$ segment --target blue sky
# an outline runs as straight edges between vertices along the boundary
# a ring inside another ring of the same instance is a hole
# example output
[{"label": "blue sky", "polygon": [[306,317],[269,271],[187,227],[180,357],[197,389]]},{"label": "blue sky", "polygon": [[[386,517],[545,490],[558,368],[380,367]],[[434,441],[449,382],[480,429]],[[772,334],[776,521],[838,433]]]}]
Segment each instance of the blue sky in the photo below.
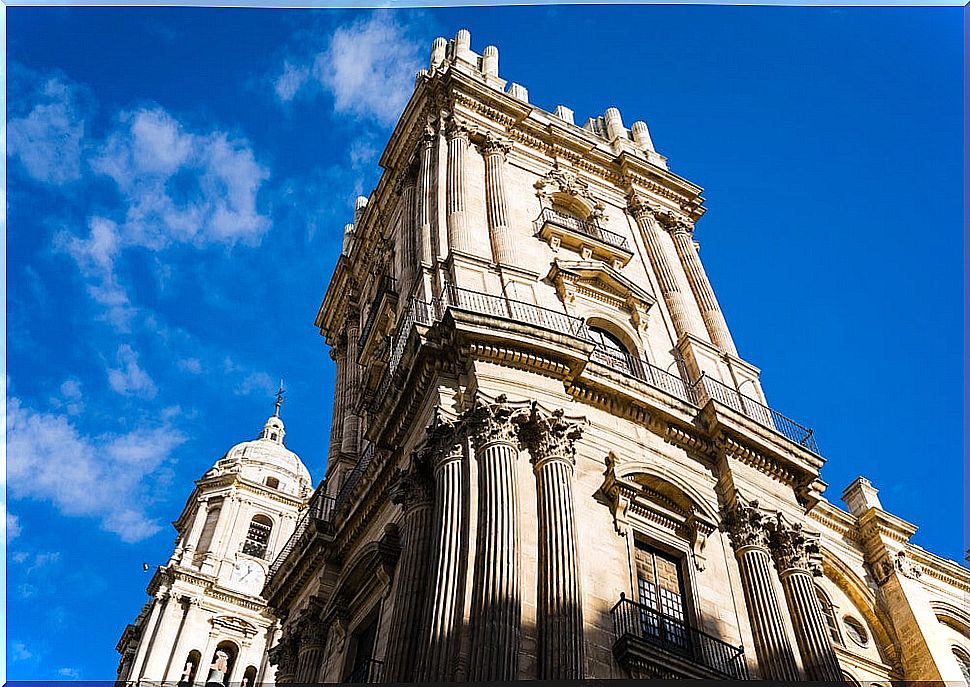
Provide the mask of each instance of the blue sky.
[{"label": "blue sky", "polygon": [[234,443],[254,437],[272,408],[277,380],[285,376],[287,441],[319,480],[324,471],[334,368],[313,323],[357,194],[369,192],[378,179],[377,159],[435,37],[470,28],[473,49],[498,45],[502,77],[524,84],[538,107],[569,106],[579,121],[617,105],[628,123],[643,118],[673,171],[703,186],[709,210],[696,229],[704,260],[742,356],[762,369],[763,386],[773,407],[816,429],[831,501],[859,473],[871,478],[888,510],[920,526],[915,543],[962,561],[963,430],[962,247],[962,10],[908,9],[582,6],[366,12],[147,8],[8,8],[7,447],[7,674],[10,679],[112,679],[117,661],[114,644],[146,599],[141,563],[164,564],[174,544],[171,526],[197,478]]}]

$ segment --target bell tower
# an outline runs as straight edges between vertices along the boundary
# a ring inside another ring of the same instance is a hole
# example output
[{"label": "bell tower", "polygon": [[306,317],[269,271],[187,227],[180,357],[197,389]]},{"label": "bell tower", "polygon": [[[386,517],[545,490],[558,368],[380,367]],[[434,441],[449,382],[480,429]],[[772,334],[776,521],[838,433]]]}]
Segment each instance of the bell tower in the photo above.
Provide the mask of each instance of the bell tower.
[{"label": "bell tower", "polygon": [[274,684],[275,669],[264,661],[265,649],[276,641],[277,623],[261,595],[270,565],[293,532],[312,490],[311,476],[300,458],[284,446],[285,427],[279,413],[283,397],[281,384],[274,414],[268,418],[256,439],[235,445],[196,482],[179,518],[173,524],[177,532],[174,551],[167,564],[158,568],[146,590],[151,598],[133,623],[126,627],[116,649],[123,655],[118,670],[118,683],[135,684],[150,682],[239,685]]}]

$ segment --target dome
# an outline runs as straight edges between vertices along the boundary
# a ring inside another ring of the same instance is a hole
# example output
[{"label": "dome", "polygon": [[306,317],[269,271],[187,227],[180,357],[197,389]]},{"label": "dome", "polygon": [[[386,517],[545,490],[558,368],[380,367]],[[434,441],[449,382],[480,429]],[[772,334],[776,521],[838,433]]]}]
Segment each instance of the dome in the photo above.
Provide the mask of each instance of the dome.
[{"label": "dome", "polygon": [[312,490],[312,483],[309,471],[298,456],[284,446],[283,441],[285,434],[284,424],[278,414],[269,417],[257,439],[236,444],[203,476],[210,477],[228,473],[237,473],[244,479],[266,485],[288,494],[303,497]]}]

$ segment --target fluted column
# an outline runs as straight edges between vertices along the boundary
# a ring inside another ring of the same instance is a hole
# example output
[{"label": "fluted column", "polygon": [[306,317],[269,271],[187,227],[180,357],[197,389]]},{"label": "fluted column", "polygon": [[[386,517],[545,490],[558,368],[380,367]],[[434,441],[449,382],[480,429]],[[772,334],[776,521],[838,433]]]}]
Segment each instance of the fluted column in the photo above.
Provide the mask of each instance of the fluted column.
[{"label": "fluted column", "polygon": [[669,310],[675,331],[678,337],[685,333],[697,334],[693,331],[683,295],[668,262],[660,240],[660,231],[654,214],[655,209],[637,195],[631,194],[628,199],[629,207],[644,238],[649,260],[656,275],[661,292]]},{"label": "fluted column", "polygon": [[466,206],[465,154],[469,141],[469,128],[465,123],[451,115],[447,120],[446,133],[448,144],[446,199],[446,215],[449,252],[454,251],[470,253],[472,245],[467,223]]},{"label": "fluted column", "polygon": [[439,682],[452,680],[462,608],[464,581],[461,577],[462,559],[467,550],[463,547],[463,506],[462,443],[454,425],[447,422],[438,422],[429,429],[428,454],[434,476],[433,536],[429,583],[430,590],[425,612],[426,628],[421,648],[425,653],[420,659],[419,680]]},{"label": "fluted column", "polygon": [[315,621],[306,623],[300,630],[300,641],[296,664],[295,683],[300,684],[309,684],[316,683],[323,655],[327,634],[327,628],[318,617]]},{"label": "fluted column", "polygon": [[351,310],[348,314],[346,329],[346,363],[344,397],[344,418],[341,441],[341,452],[346,455],[356,456],[358,451],[358,442],[359,420],[356,407],[359,395],[359,366],[356,361],[357,355],[359,328],[359,313],[355,310]]},{"label": "fluted column", "polygon": [[498,140],[488,133],[479,147],[485,162],[485,176],[486,208],[490,239],[494,261],[500,265],[514,265],[514,246],[510,223],[504,177],[504,167],[506,155],[511,146],[506,142]]},{"label": "fluted column", "polygon": [[517,678],[521,615],[519,551],[518,494],[516,472],[518,453],[517,427],[513,421],[514,410],[500,401],[494,404],[479,403],[466,414],[464,421],[474,446],[478,467],[478,502],[476,551],[472,595],[471,618],[472,631],[469,674],[469,681],[513,680]]},{"label": "fluted column", "polygon": [[522,426],[521,435],[531,455],[536,480],[539,523],[538,554],[538,580],[539,680],[574,680],[584,678],[584,628],[573,489],[576,441],[583,435],[579,425],[565,420],[561,410],[545,417],[533,406],[529,419]]},{"label": "fluted column", "polygon": [[425,128],[420,143],[418,169],[414,207],[415,217],[415,231],[420,238],[418,264],[433,265],[436,253],[432,245],[432,240],[430,216],[430,202],[434,145],[437,138],[437,133],[433,127],[429,125]]},{"label": "fluted column", "polygon": [[828,626],[816,592],[813,577],[822,575],[818,535],[804,531],[800,523],[790,523],[780,513],[773,524],[773,553],[792,620],[798,646],[807,678],[814,681],[842,682],[842,675],[837,656],[831,644]]},{"label": "fluted column", "polygon": [[397,580],[394,595],[393,615],[389,631],[383,679],[388,682],[410,682],[414,680],[415,669],[418,665],[419,653],[423,648],[422,633],[428,586],[429,561],[431,545],[432,510],[434,483],[426,455],[415,454],[408,470],[399,472],[391,500],[403,506],[402,523],[402,552],[396,575]]},{"label": "fluted column", "polygon": [[752,628],[759,668],[763,679],[787,680],[798,680],[798,676],[793,653],[786,636],[781,612],[772,581],[773,574],[769,545],[770,533],[767,526],[767,515],[759,509],[757,501],[747,502],[738,494],[734,507],[727,517],[726,522],[738,561],[744,595]]},{"label": "fluted column", "polygon": [[335,381],[334,402],[332,408],[332,422],[327,463],[328,469],[337,462],[342,446],[344,415],[344,405],[343,400],[346,374],[347,352],[345,341],[340,338],[330,350],[330,357],[335,363]]},{"label": "fluted column", "polygon": [[737,351],[723,315],[693,241],[691,225],[683,218],[669,216],[664,219],[671,234],[678,257],[684,269],[695,299],[698,304],[704,323],[713,343],[723,351],[736,356]]},{"label": "fluted column", "polygon": [[396,277],[398,281],[398,286],[404,295],[408,295],[415,269],[419,239],[415,221],[416,219],[415,201],[417,178],[416,166],[413,162],[406,167],[398,178],[395,187],[395,193],[399,196],[401,208],[398,235],[398,244],[396,248]]}]

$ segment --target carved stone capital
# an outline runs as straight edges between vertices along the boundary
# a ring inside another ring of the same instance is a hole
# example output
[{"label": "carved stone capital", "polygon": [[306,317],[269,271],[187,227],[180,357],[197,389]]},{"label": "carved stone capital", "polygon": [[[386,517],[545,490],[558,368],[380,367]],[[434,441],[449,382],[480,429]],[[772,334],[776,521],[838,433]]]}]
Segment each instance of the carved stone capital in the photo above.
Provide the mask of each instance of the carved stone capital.
[{"label": "carved stone capital", "polygon": [[472,128],[468,123],[452,114],[445,119],[445,131],[447,139],[451,141],[457,138],[464,139],[467,143],[472,132]]},{"label": "carved stone capital", "polygon": [[729,510],[724,519],[724,523],[736,551],[753,547],[770,550],[770,540],[771,532],[768,526],[771,516],[760,508],[760,503],[756,500],[748,501],[742,497],[740,493],[736,493],[733,507]]},{"label": "carved stone capital", "polygon": [[635,192],[632,191],[627,195],[628,209],[635,219],[639,221],[645,219],[654,218],[661,213],[662,208],[654,202]]},{"label": "carved stone capital", "polygon": [[690,236],[693,231],[693,225],[687,217],[671,211],[662,211],[656,214],[657,219],[661,226],[673,235],[685,235]]},{"label": "carved stone capital", "polygon": [[581,199],[587,207],[594,211],[600,206],[601,211],[606,209],[594,199],[590,191],[588,183],[572,171],[561,168],[557,165],[533,185],[544,208],[551,206],[552,194],[557,193]]},{"label": "carved stone capital", "polygon": [[458,423],[445,420],[440,417],[440,409],[436,408],[431,424],[426,429],[426,438],[424,446],[421,452],[422,459],[426,461],[432,470],[436,471],[447,463],[461,458],[462,453],[460,428]]},{"label": "carved stone capital", "polygon": [[511,149],[511,143],[503,139],[499,138],[490,132],[486,132],[482,140],[478,143],[478,148],[482,155],[487,158],[493,156],[501,156],[503,159]]},{"label": "carved stone capital", "polygon": [[523,414],[514,418],[519,427],[519,438],[530,452],[536,471],[548,460],[557,459],[564,459],[575,465],[576,443],[582,436],[582,429],[579,423],[566,420],[562,410],[558,409],[549,414],[542,413],[534,401],[528,414]]},{"label": "carved stone capital", "polygon": [[493,443],[502,443],[518,446],[519,441],[517,424],[512,420],[519,410],[506,403],[507,399],[504,395],[497,398],[496,403],[490,404],[477,400],[474,406],[463,414],[461,421],[464,429],[470,437],[477,453]]},{"label": "carved stone capital", "polygon": [[801,523],[789,521],[779,512],[773,521],[768,522],[768,527],[772,531],[771,542],[772,550],[780,576],[794,573],[804,573],[814,576],[822,576],[821,557],[818,534],[804,529]]},{"label": "carved stone capital", "polygon": [[428,505],[433,501],[434,487],[433,477],[428,458],[425,454],[417,452],[412,455],[410,467],[403,469],[398,469],[391,490],[391,499],[393,503],[401,505],[407,511]]},{"label": "carved stone capital", "polygon": [[919,579],[923,573],[922,566],[912,560],[903,549],[895,552],[891,552],[872,565],[872,567],[877,584],[881,586],[885,584],[894,573],[898,573],[910,579]]}]

